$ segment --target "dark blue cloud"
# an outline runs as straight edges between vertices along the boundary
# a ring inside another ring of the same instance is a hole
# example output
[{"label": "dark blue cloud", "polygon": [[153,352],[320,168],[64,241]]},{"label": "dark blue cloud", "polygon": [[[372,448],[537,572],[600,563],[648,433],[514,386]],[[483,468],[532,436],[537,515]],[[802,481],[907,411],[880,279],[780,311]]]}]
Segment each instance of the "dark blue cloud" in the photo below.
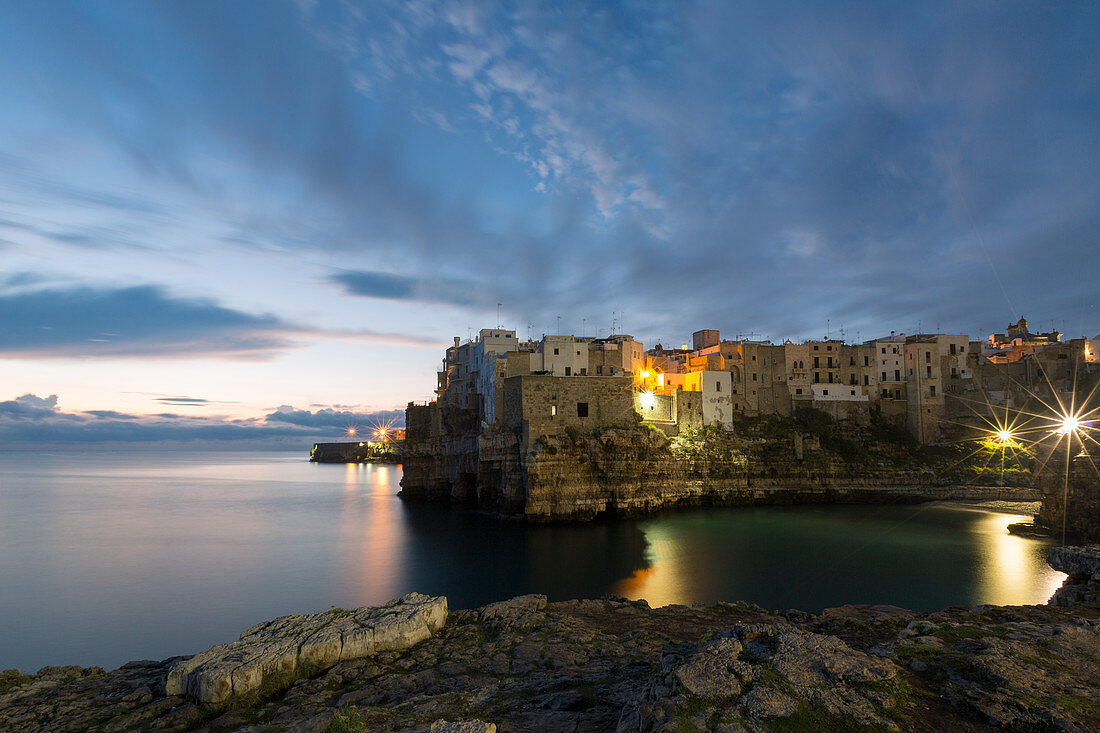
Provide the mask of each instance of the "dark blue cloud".
[{"label": "dark blue cloud", "polygon": [[152,356],[261,355],[290,346],[286,334],[291,327],[273,316],[250,314],[222,307],[210,301],[172,297],[157,287],[140,286],[120,289],[81,288],[37,290],[29,292],[0,293],[0,321],[6,325],[0,332],[0,354],[33,356]]},{"label": "dark blue cloud", "polygon": [[357,296],[384,299],[443,303],[462,306],[491,306],[490,299],[503,291],[499,286],[493,295],[486,293],[485,284],[468,281],[441,279],[417,278],[371,271],[343,271],[330,276],[330,280],[342,286],[346,293]]}]

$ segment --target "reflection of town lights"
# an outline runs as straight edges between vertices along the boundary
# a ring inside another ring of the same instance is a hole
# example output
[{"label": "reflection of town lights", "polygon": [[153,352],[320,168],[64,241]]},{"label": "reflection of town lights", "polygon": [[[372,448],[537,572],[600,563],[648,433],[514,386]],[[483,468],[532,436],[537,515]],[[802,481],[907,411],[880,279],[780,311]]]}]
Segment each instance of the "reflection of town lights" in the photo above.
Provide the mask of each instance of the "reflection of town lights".
[{"label": "reflection of town lights", "polygon": [[1013,440],[1013,436],[1011,432],[1007,430],[1001,430],[997,433],[997,437],[1001,443],[1005,444],[1009,443]]},{"label": "reflection of town lights", "polygon": [[643,408],[650,409],[655,405],[655,394],[651,391],[646,391],[641,393],[640,398],[640,402]]},{"label": "reflection of town lights", "polygon": [[1062,418],[1061,424],[1057,432],[1062,435],[1066,435],[1077,432],[1081,426],[1080,422],[1076,416],[1069,415]]}]

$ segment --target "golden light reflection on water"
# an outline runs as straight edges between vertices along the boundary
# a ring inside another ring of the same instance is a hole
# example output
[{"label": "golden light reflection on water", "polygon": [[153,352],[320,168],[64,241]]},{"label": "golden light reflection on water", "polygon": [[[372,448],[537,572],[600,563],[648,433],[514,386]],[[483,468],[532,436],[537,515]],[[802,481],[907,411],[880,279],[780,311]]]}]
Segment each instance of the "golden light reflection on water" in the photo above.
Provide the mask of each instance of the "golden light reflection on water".
[{"label": "golden light reflection on water", "polygon": [[348,569],[345,580],[352,597],[364,603],[382,596],[388,598],[400,595],[401,575],[404,566],[405,540],[401,522],[397,515],[399,508],[388,465],[348,463],[345,471],[344,498],[339,520],[341,535],[355,541],[347,543],[343,564]]},{"label": "golden light reflection on water", "polygon": [[652,527],[644,530],[648,541],[647,558],[650,566],[635,571],[633,575],[618,582],[615,587],[615,592],[632,600],[645,599],[653,608],[676,603],[691,603],[686,596],[684,585],[695,573],[688,565],[691,559],[678,542],[666,535],[660,527]]},{"label": "golden light reflection on water", "polygon": [[[911,546],[912,553],[927,553],[929,568],[951,561],[950,555],[938,555],[939,548],[958,547],[952,539],[970,543],[970,559],[961,561],[974,564],[969,599],[957,601],[981,604],[1010,605],[1044,604],[1067,577],[1044,562],[1049,542],[1008,534],[1007,525],[1026,520],[1023,515],[959,508],[955,511],[973,512],[976,516],[972,523],[930,535]],[[615,592],[633,600],[646,599],[653,607],[713,600],[705,597],[707,587],[724,587],[722,582],[712,584],[700,577],[708,558],[695,557],[690,544],[679,542],[677,533],[655,522],[642,526],[648,545],[646,555],[648,565],[616,583]],[[711,564],[711,572],[717,575],[733,574],[736,564],[747,560],[732,553],[725,563]],[[791,583],[794,575],[783,581],[777,579],[795,568],[776,568],[777,582]],[[820,567],[814,570],[811,563],[796,570],[801,573],[830,572]],[[820,548],[823,558],[841,549],[824,545]],[[864,568],[843,570],[837,568],[835,572],[862,572]],[[868,577],[871,586],[880,583]],[[708,552],[695,547],[695,552]],[[954,537],[942,533],[955,532]]]},{"label": "golden light reflection on water", "polygon": [[1066,578],[1065,574],[1052,569],[1045,562],[1045,543],[1038,540],[1009,534],[1007,528],[1009,524],[1020,522],[1024,518],[1014,514],[990,513],[977,522],[975,530],[980,536],[979,548],[978,587],[982,603],[1001,605],[1044,604]]}]

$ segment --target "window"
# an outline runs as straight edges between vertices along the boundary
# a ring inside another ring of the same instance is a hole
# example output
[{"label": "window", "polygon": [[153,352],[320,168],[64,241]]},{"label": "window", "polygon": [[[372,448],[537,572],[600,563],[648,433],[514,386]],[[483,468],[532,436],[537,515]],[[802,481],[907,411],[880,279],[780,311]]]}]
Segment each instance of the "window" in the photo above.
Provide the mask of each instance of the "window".
[{"label": "window", "polygon": [[556,405],[552,405],[550,409],[550,413],[552,418],[556,416]]},{"label": "window", "polygon": [[952,356],[956,354],[956,344],[952,343],[949,348],[949,352]]},{"label": "window", "polygon": [[559,355],[559,350],[558,348],[554,348],[553,353],[555,355]]},{"label": "window", "polygon": [[887,372],[883,371],[881,374],[881,380],[883,381],[887,381]]},{"label": "window", "polygon": [[827,346],[827,350],[831,351],[832,349],[832,347],[831,346]]},{"label": "window", "polygon": [[597,375],[602,375],[602,369],[603,369],[602,365],[598,365],[596,369],[597,369]]},{"label": "window", "polygon": [[864,358],[863,362],[863,366],[865,367],[869,366],[869,356],[865,355]]},{"label": "window", "polygon": [[819,347],[816,343],[813,347],[813,350],[817,351],[818,349],[819,351]]},{"label": "window", "polygon": [[869,386],[869,375],[863,375],[863,385],[865,386]]},{"label": "window", "polygon": [[854,366],[856,364],[855,357],[853,356],[851,357],[850,358],[850,366]]},{"label": "window", "polygon": [[580,371],[580,375],[582,376],[586,376],[587,374],[587,368],[581,368]]},{"label": "window", "polygon": [[881,349],[881,353],[884,354],[886,354],[886,347],[882,347]]},{"label": "window", "polygon": [[814,357],[814,365],[813,363],[814,368],[819,368],[820,366],[820,362],[819,357]]},{"label": "window", "polygon": [[753,381],[757,381],[757,373],[753,373],[752,375],[752,379]]},{"label": "window", "polygon": [[828,372],[828,382],[833,384],[834,380],[834,375],[832,372]]},{"label": "window", "polygon": [[932,375],[931,366],[927,366],[926,369],[927,373],[926,375],[927,377],[931,377]]},{"label": "window", "polygon": [[584,418],[588,417],[589,413],[589,406],[587,402],[577,402],[577,416],[580,418]]},{"label": "window", "polygon": [[851,390],[850,392],[851,396],[855,396],[855,390]]},{"label": "window", "polygon": [[926,363],[930,363],[931,355],[931,353],[930,352],[926,352]]},{"label": "window", "polygon": [[852,385],[856,385],[857,383],[856,375],[853,372],[850,376],[849,384]]},{"label": "window", "polygon": [[577,356],[580,356],[582,352],[578,351],[576,353]]},{"label": "window", "polygon": [[935,398],[936,394],[936,388],[933,384],[931,387],[930,385],[930,396]]},{"label": "window", "polygon": [[571,367],[567,366],[566,368],[565,366],[565,375],[567,376],[571,376]]},{"label": "window", "polygon": [[889,390],[883,388],[882,393],[882,398],[889,398]]},{"label": "window", "polygon": [[757,360],[757,355],[755,354],[752,355],[752,360],[755,361]]},{"label": "window", "polygon": [[898,352],[897,346],[892,348],[892,353],[897,354]]},{"label": "window", "polygon": [[895,369],[894,372],[894,381],[901,381],[900,376],[901,376],[900,371],[899,369]]},{"label": "window", "polygon": [[801,395],[804,393],[803,392],[802,388],[796,388],[796,392],[795,390],[796,395]]},{"label": "window", "polygon": [[820,372],[815,371],[814,374],[814,382],[819,384],[820,380]]},{"label": "window", "polygon": [[721,383],[720,381],[715,383],[716,385],[716,391],[721,391]]},{"label": "window", "polygon": [[823,389],[822,391],[823,395],[827,396],[829,394],[828,389]]}]

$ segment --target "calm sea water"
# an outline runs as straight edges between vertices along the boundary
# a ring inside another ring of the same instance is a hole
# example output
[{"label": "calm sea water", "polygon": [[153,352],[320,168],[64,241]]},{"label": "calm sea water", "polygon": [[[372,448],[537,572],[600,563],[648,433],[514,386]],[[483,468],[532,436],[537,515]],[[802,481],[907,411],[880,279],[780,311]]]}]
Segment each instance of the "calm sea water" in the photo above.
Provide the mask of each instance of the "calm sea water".
[{"label": "calm sea water", "polygon": [[645,520],[569,526],[522,526],[475,513],[404,502],[397,497],[400,466],[309,464],[304,453],[0,453],[0,666],[34,670],[45,664],[118,665],[129,660],[192,653],[231,639],[256,622],[284,614],[381,603],[409,591],[448,595],[452,607],[469,607],[527,592],[541,592],[556,600],[616,593],[658,604],[744,599],[771,608],[820,609],[849,602],[890,603],[926,611],[951,605],[1044,603],[1063,579],[1042,561],[1048,543],[1006,535],[1005,528],[1017,515],[947,506],[833,507],[771,507],[671,513]]}]

